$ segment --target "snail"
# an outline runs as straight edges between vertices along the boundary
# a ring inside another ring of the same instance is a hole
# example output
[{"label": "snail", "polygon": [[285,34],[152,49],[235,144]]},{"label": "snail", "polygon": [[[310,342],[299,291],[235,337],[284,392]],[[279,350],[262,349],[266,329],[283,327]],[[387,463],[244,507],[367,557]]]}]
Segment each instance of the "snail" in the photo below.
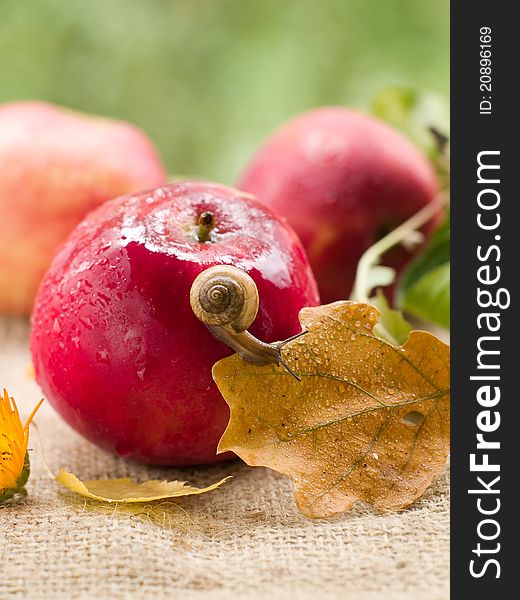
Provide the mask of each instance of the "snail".
[{"label": "snail", "polygon": [[226,265],[218,265],[209,268],[198,275],[192,285],[190,292],[190,302],[192,310],[199,320],[204,323],[215,337],[229,346],[245,361],[257,365],[274,364],[284,366],[294,377],[299,378],[286,363],[281,354],[282,346],[307,332],[302,332],[280,342],[267,343],[260,340],[247,331],[257,316],[259,305],[258,289],[253,279],[244,271],[235,267]]}]

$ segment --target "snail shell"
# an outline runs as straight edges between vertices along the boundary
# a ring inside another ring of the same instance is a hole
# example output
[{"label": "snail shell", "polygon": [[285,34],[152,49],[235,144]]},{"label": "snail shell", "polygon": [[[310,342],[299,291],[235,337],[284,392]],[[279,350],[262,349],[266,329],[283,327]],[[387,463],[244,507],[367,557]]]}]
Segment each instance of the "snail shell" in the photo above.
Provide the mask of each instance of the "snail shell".
[{"label": "snail shell", "polygon": [[244,331],[252,324],[258,312],[259,302],[258,290],[254,281],[247,273],[233,266],[218,265],[201,272],[193,282],[190,292],[190,303],[193,311],[199,320],[209,326],[218,326],[230,328],[236,333]]}]

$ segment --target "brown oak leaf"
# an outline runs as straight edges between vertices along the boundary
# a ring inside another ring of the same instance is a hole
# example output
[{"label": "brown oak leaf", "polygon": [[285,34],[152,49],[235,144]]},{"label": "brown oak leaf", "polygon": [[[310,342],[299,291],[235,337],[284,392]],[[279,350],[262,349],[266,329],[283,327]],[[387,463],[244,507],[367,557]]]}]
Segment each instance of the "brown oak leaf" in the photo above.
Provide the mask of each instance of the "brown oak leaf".
[{"label": "brown oak leaf", "polygon": [[295,484],[295,499],[301,512],[311,518],[325,517],[350,509],[356,501],[365,501],[380,510],[404,509],[417,499],[444,468],[449,450],[450,413],[449,408],[449,347],[433,335],[422,331],[412,331],[404,345],[399,347],[375,336],[373,331],[380,314],[372,305],[347,302],[338,302],[325,306],[302,309],[299,320],[307,333],[283,346],[283,358],[300,380],[281,366],[257,366],[244,362],[237,354],[214,364],[213,376],[231,411],[230,421],[219,445],[219,452],[232,450],[249,465],[269,467],[290,477]]}]

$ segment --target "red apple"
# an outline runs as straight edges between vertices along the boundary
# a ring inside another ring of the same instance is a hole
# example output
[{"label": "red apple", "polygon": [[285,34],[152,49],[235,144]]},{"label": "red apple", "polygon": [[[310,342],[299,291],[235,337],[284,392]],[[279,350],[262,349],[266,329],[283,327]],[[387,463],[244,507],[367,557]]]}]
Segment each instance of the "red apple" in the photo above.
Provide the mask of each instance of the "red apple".
[{"label": "red apple", "polygon": [[[94,443],[121,456],[153,464],[184,465],[216,461],[216,446],[228,422],[228,408],[211,377],[212,364],[233,352],[210,333],[191,311],[189,296],[192,283],[200,272],[214,265],[233,265],[249,273],[259,289],[260,309],[250,331],[264,341],[282,340],[300,331],[298,313],[301,308],[319,303],[317,288],[304,251],[296,235],[284,221],[250,195],[221,185],[201,182],[183,182],[110,201],[90,214],[73,232],[56,257],[42,283],[34,309],[31,348],[37,379],[47,398],[68,423]],[[208,212],[213,215],[215,227],[202,242],[197,239],[199,216]]]},{"label": "red apple", "polygon": [[[386,233],[407,219],[436,197],[439,191],[435,174],[428,160],[403,136],[375,118],[340,107],[331,107],[309,111],[284,124],[261,147],[239,180],[238,187],[254,194],[264,203],[286,217],[302,241],[317,279],[322,299],[325,303],[348,297],[352,287],[358,261],[364,251]],[[383,263],[400,270],[412,256],[400,247],[389,253]],[[437,224],[442,214],[437,215],[421,230],[427,235]]]},{"label": "red apple", "polygon": [[0,312],[15,314],[29,314],[38,285],[58,246],[89,211],[108,199],[127,193],[157,186],[165,182],[165,174],[155,151],[145,134],[130,124],[72,111],[41,102],[15,102],[0,106]]}]

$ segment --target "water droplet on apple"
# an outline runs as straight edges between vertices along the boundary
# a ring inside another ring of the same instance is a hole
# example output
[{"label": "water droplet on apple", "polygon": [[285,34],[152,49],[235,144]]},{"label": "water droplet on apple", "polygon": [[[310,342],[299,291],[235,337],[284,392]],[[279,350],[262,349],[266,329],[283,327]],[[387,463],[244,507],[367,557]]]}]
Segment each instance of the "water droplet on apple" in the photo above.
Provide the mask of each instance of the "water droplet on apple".
[{"label": "water droplet on apple", "polygon": [[96,352],[96,360],[101,363],[109,363],[109,354],[107,350],[105,349],[101,349]]},{"label": "water droplet on apple", "polygon": [[78,316],[78,321],[81,322],[83,326],[90,330],[94,329],[92,323],[89,318],[84,316],[80,316],[79,318]]}]

